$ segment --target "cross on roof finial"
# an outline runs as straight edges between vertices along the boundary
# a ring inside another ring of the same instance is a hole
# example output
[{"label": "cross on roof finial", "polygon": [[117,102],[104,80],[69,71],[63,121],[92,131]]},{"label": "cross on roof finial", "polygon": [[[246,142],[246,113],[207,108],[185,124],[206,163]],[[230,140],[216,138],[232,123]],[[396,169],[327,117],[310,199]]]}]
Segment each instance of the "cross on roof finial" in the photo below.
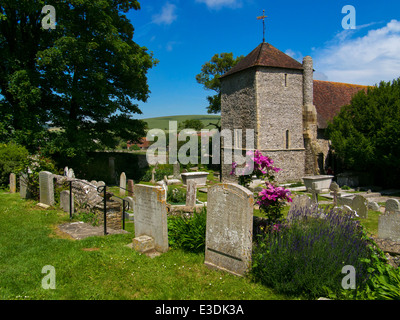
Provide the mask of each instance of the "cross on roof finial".
[{"label": "cross on roof finial", "polygon": [[265,18],[267,18],[267,16],[265,16],[265,10],[263,10],[263,15],[258,17],[257,16],[257,20],[263,20],[263,44],[265,41]]}]

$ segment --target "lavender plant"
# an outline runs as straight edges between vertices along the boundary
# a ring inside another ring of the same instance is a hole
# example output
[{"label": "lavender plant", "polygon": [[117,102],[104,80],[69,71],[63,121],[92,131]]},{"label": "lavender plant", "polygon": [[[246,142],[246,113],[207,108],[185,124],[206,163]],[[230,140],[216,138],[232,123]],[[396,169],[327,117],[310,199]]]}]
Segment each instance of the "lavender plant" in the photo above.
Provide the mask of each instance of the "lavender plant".
[{"label": "lavender plant", "polygon": [[353,265],[356,270],[356,282],[358,290],[364,286],[368,278],[368,266],[360,260],[370,258],[371,252],[368,241],[359,222],[339,210],[328,210],[322,211],[316,207],[311,208],[300,208],[293,212],[287,217],[287,221],[278,228],[259,238],[253,250],[253,257],[252,274],[254,278],[282,293],[305,296],[311,298],[322,296],[328,292],[339,292],[343,290],[341,285],[343,277],[342,268],[346,265]]}]

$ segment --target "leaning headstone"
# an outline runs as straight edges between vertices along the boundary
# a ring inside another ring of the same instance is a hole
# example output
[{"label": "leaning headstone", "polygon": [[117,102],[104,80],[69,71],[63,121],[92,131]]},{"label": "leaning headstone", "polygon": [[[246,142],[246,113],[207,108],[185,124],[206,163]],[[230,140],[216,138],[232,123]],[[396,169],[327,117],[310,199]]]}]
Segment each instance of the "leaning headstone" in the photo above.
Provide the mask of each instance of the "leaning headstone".
[{"label": "leaning headstone", "polygon": [[126,193],[126,175],[123,171],[120,176],[120,192],[119,192],[121,197],[125,197]]},{"label": "leaning headstone", "polygon": [[380,215],[378,225],[378,238],[384,239],[388,239],[392,241],[400,242],[400,211],[396,211],[394,212],[390,212]]},{"label": "leaning headstone", "polygon": [[397,211],[400,211],[400,204],[399,200],[395,199],[388,199],[385,204],[385,213],[393,213]]},{"label": "leaning headstone", "polygon": [[39,181],[40,199],[40,203],[50,206],[54,205],[54,189],[53,174],[50,172],[45,171],[41,171],[39,174]]},{"label": "leaning headstone", "polygon": [[128,196],[131,197],[133,196],[134,188],[134,180],[129,179],[127,182]]},{"label": "leaning headstone", "polygon": [[11,193],[16,193],[16,177],[15,173],[11,173],[9,176],[10,192]]},{"label": "leaning headstone", "polygon": [[208,192],[207,211],[206,234],[205,264],[210,267],[224,270],[236,275],[243,275],[248,269],[251,263],[253,223],[253,210],[254,200],[253,193],[248,189],[236,184],[225,183],[212,186]]},{"label": "leaning headstone", "polygon": [[[70,191],[68,190],[64,190],[60,192],[60,208],[65,212],[70,212]],[[72,193],[72,198],[71,202],[72,208],[72,213],[74,213],[74,197]]]},{"label": "leaning headstone", "polygon": [[165,193],[162,188],[158,187],[144,185],[135,185],[133,198],[134,200],[134,207],[133,209],[134,213],[135,235],[134,243],[140,243],[141,239],[136,239],[142,236],[150,237],[154,239],[154,249],[160,252],[164,252],[168,251],[168,238],[167,215],[167,208],[166,204]]},{"label": "leaning headstone", "polygon": [[353,198],[351,208],[356,211],[358,216],[363,219],[366,219],[368,216],[368,203],[367,199],[360,195],[357,195]]},{"label": "leaning headstone", "polygon": [[195,207],[196,203],[196,190],[197,192],[196,186],[196,182],[192,180],[190,180],[187,182],[186,195],[186,206],[193,207]]}]

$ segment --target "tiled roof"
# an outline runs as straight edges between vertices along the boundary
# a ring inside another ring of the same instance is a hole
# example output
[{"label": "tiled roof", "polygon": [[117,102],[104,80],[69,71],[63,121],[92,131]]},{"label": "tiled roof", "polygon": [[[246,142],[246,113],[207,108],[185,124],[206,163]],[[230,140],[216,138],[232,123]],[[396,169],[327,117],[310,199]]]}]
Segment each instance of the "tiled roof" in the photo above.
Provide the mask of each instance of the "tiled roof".
[{"label": "tiled roof", "polygon": [[235,66],[223,75],[220,77],[222,78],[232,74],[252,67],[259,66],[271,67],[291,69],[297,69],[302,70],[303,68],[302,64],[279,50],[272,46],[271,44],[263,42],[256,48],[244,58]]},{"label": "tiled roof", "polygon": [[343,106],[350,104],[352,97],[361,90],[367,91],[368,86],[334,82],[315,80],[313,82],[313,98],[317,113],[318,128],[326,128],[328,119],[330,122],[336,114],[337,115]]}]

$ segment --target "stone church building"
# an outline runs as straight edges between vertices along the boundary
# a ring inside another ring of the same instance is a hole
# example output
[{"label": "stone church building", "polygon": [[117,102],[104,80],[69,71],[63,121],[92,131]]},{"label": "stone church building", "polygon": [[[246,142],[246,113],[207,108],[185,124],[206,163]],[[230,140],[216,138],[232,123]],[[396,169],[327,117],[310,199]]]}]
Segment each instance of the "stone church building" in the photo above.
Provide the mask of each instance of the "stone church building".
[{"label": "stone church building", "polygon": [[[221,129],[242,129],[242,143],[234,138],[233,148],[238,148],[245,152],[245,129],[254,129],[254,148],[259,150],[273,159],[276,166],[283,170],[276,175],[278,182],[291,181],[299,181],[306,175],[325,174],[327,169],[333,165],[329,142],[325,137],[324,132],[327,126],[327,122],[337,114],[342,106],[349,104],[354,94],[361,90],[367,90],[366,86],[325,81],[313,80],[313,62],[310,56],[305,57],[302,64],[266,42],[263,42],[235,66],[221,77]],[[230,181],[231,164],[222,164],[222,181]],[[222,143],[222,153],[224,148]]]}]

